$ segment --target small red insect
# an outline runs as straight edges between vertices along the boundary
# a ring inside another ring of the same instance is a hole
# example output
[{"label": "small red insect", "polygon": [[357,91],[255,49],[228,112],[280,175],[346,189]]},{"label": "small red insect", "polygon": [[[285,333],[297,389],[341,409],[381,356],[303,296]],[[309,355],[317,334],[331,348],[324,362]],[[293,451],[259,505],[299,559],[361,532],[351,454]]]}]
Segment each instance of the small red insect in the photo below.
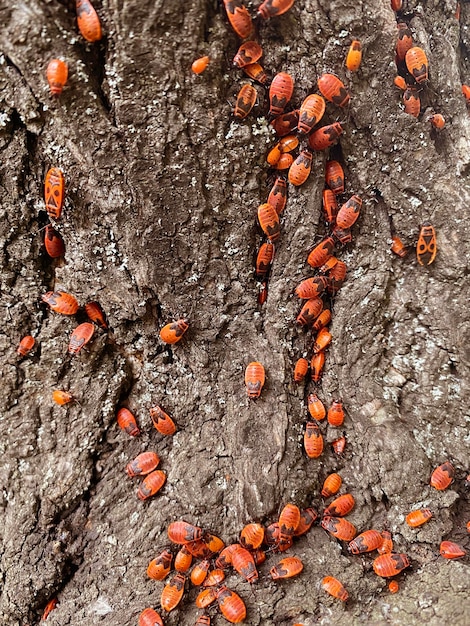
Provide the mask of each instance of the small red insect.
[{"label": "small red insect", "polygon": [[58,231],[53,228],[49,223],[45,229],[44,243],[47,254],[52,258],[59,258],[65,254],[65,245],[63,239]]},{"label": "small red insect", "polygon": [[317,94],[310,94],[302,103],[299,110],[298,132],[301,133],[306,134],[310,133],[315,125],[320,121],[324,114],[326,106],[325,100]]},{"label": "small red insect", "polygon": [[401,10],[403,5],[403,0],[391,0],[391,6],[392,10],[396,12]]},{"label": "small red insect", "polygon": [[193,557],[191,553],[185,545],[183,545],[178,552],[175,557],[174,566],[175,570],[181,573],[187,572],[191,566]]},{"label": "small red insect", "polygon": [[57,220],[61,216],[65,195],[65,180],[63,172],[58,168],[54,167],[49,169],[46,175],[44,188],[46,212],[52,218]]},{"label": "small red insect", "polygon": [[35,344],[35,339],[30,335],[26,335],[21,339],[17,349],[17,354],[23,357],[27,355],[33,348]]},{"label": "small red insect", "polygon": [[308,299],[315,298],[321,295],[326,288],[328,283],[326,278],[322,276],[318,276],[311,278],[309,278],[303,281],[296,287],[295,292],[298,297],[302,299]]},{"label": "small red insect", "polygon": [[268,164],[275,168],[276,165],[280,159],[282,154],[280,144],[278,143],[272,148],[268,154],[266,159]]},{"label": "small red insect", "polygon": [[290,152],[296,149],[299,144],[299,138],[295,135],[291,134],[286,136],[285,136],[280,139],[279,144],[280,148],[283,153]]},{"label": "small red insect", "polygon": [[332,335],[326,328],[322,328],[316,336],[313,348],[314,354],[324,351],[327,346],[331,343],[332,339]]},{"label": "small red insect", "polygon": [[49,600],[44,609],[41,619],[44,621],[48,618],[49,614],[56,608],[58,602],[58,598],[51,598],[53,599]]},{"label": "small red insect", "polygon": [[148,577],[157,580],[162,580],[168,575],[171,570],[171,568],[173,557],[172,553],[166,549],[150,562],[147,569],[147,573]]},{"label": "small red insect", "polygon": [[447,559],[457,559],[466,556],[466,551],[462,547],[455,543],[450,541],[443,541],[440,545],[440,555]]},{"label": "small red insect", "polygon": [[316,420],[316,421],[320,421],[324,419],[326,415],[326,410],[322,402],[317,395],[312,393],[308,395],[307,402],[308,406],[308,410],[312,418]]},{"label": "small red insect", "polygon": [[325,181],[326,183],[335,194],[342,194],[344,191],[344,172],[342,167],[339,162],[332,160],[326,162]]},{"label": "small red insect", "polygon": [[328,416],[327,414],[328,423],[332,426],[338,427],[342,425],[344,421],[345,414],[344,413],[343,404],[341,400],[334,400],[328,410]]},{"label": "small red insect", "polygon": [[[205,532],[202,538],[203,543],[205,544],[206,548],[212,555],[221,551],[225,547],[225,543],[218,537],[210,533]],[[194,549],[192,552],[193,556],[196,556]]]},{"label": "small red insect", "polygon": [[152,608],[147,608],[143,610],[139,617],[138,626],[164,626],[161,618],[159,614]]},{"label": "small red insect", "polygon": [[325,516],[320,525],[331,534],[338,539],[349,542],[356,536],[357,530],[353,524],[344,518],[340,517],[333,517]]},{"label": "small red insect", "polygon": [[339,496],[334,500],[331,503],[324,511],[324,516],[330,516],[343,517],[347,515],[354,507],[355,503],[355,499],[352,495],[347,493]]},{"label": "small red insect", "polygon": [[322,585],[325,591],[334,597],[344,602],[348,600],[349,595],[348,593],[340,581],[333,577],[330,576],[323,578]]},{"label": "small red insect", "polygon": [[392,552],[394,546],[391,534],[389,531],[382,531],[381,535],[383,540],[383,542],[381,546],[377,548],[377,550],[381,555],[383,554],[387,554]]},{"label": "small red insect", "polygon": [[309,458],[316,458],[320,457],[323,451],[324,445],[323,437],[319,428],[317,424],[313,422],[307,422],[305,431],[304,436],[304,449],[306,453]]},{"label": "small red insect", "polygon": [[219,568],[226,569],[231,566],[232,562],[232,554],[241,544],[235,543],[237,544],[232,544],[223,549],[219,555],[215,562],[216,567]]},{"label": "small red insect", "polygon": [[328,308],[322,311],[322,312],[316,320],[312,326],[312,330],[317,332],[328,325],[330,323],[331,319],[331,312]]},{"label": "small red insect", "polygon": [[455,470],[452,464],[448,460],[445,463],[437,467],[432,473],[430,480],[430,485],[438,490],[443,490],[447,489],[452,482],[454,478]]},{"label": "small red insect", "polygon": [[206,577],[211,564],[211,559],[206,559],[201,561],[194,566],[191,572],[190,579],[192,583],[196,586],[200,586],[204,581]]},{"label": "small red insect", "polygon": [[315,521],[318,517],[318,513],[312,507],[305,509],[300,510],[300,520],[298,525],[294,533],[294,536],[300,536],[307,533]]},{"label": "small red insect", "polygon": [[397,581],[393,580],[391,580],[388,586],[390,593],[397,593],[399,590],[399,584]]},{"label": "small red insect", "polygon": [[410,565],[409,559],[406,554],[387,553],[376,558],[373,562],[373,567],[374,571],[377,575],[385,578],[394,576]]},{"label": "small red insect", "polygon": [[406,517],[406,523],[413,528],[418,527],[422,525],[432,518],[433,515],[430,509],[419,509],[409,513]]},{"label": "small red insect", "polygon": [[434,261],[437,252],[436,233],[434,228],[430,222],[424,222],[421,227],[416,250],[417,256],[417,260],[420,265],[430,265]]},{"label": "small red insect", "polygon": [[396,52],[398,62],[404,62],[406,54],[413,46],[412,33],[407,24],[403,22],[399,22],[397,25],[398,31],[398,37],[396,45]]},{"label": "small red insect", "polygon": [[321,127],[310,135],[308,144],[313,150],[320,151],[325,150],[325,149],[334,145],[343,132],[342,125],[338,122]]},{"label": "small red insect", "polygon": [[311,171],[312,163],[312,153],[308,150],[302,150],[290,167],[288,177],[289,182],[295,186],[299,186],[305,183]]},{"label": "small red insect", "polygon": [[54,390],[52,394],[52,400],[57,404],[62,406],[69,403],[73,401],[74,399],[73,395],[65,391],[59,390]]},{"label": "small red insect", "polygon": [[102,30],[100,20],[96,11],[89,0],[76,0],[77,22],[79,30],[85,40],[91,43],[98,41],[102,38]]},{"label": "small red insect", "polygon": [[421,105],[419,96],[416,87],[408,85],[403,95],[404,108],[406,113],[413,116],[417,119],[419,117]]},{"label": "small red insect", "polygon": [[346,66],[349,71],[354,72],[358,70],[360,66],[362,59],[362,48],[360,40],[353,40],[348,51],[346,59]]},{"label": "small red insect", "polygon": [[92,323],[86,322],[77,326],[72,333],[69,343],[68,350],[69,353],[74,355],[81,351],[82,348],[90,341],[94,334],[95,328]]},{"label": "small red insect", "polygon": [[204,56],[197,59],[192,63],[191,68],[192,72],[196,74],[197,75],[201,74],[206,70],[208,66],[210,61],[210,57],[208,56]]},{"label": "small red insect", "polygon": [[426,82],[428,79],[428,61],[425,53],[423,49],[419,47],[412,47],[406,52],[405,61],[408,71],[418,83]]},{"label": "small red insect", "polygon": [[286,557],[280,561],[277,565],[273,566],[270,570],[270,574],[273,580],[283,579],[290,578],[296,576],[302,572],[303,568],[303,564],[301,560],[297,557]]},{"label": "small red insect", "polygon": [[99,302],[93,301],[84,305],[84,309],[86,314],[90,320],[103,330],[108,330],[109,327],[106,316]]},{"label": "small red insect", "polygon": [[[258,210],[258,218],[261,228],[270,241],[274,242],[278,240],[280,236],[280,225],[278,213],[274,207],[267,203],[259,205]],[[290,156],[289,154],[284,156]]]},{"label": "small red insect", "polygon": [[147,451],[140,454],[132,461],[126,465],[125,472],[131,477],[145,475],[151,472],[156,469],[160,462],[160,458],[156,453],[151,451]]},{"label": "small red insect", "polygon": [[186,577],[183,573],[178,573],[171,578],[171,580],[165,585],[161,595],[161,605],[162,609],[168,612],[173,611],[180,602],[183,596],[186,581]]},{"label": "small red insect", "polygon": [[67,81],[68,75],[68,68],[66,63],[59,59],[52,59],[47,66],[46,75],[50,90],[51,96],[59,96],[62,92],[63,88]]},{"label": "small red insect", "polygon": [[327,237],[320,242],[310,253],[307,259],[307,263],[313,268],[317,268],[321,266],[333,255],[335,244],[333,237]]},{"label": "small red insect", "polygon": [[205,608],[211,604],[216,600],[217,596],[217,592],[214,587],[210,587],[202,590],[198,595],[195,601],[196,606],[199,608]]},{"label": "small red insect", "polygon": [[176,431],[176,427],[175,423],[170,416],[166,413],[157,405],[150,409],[150,414],[153,424],[157,431],[166,436],[172,436]]},{"label": "small red insect", "polygon": [[234,110],[234,117],[241,120],[247,117],[251,111],[255,104],[257,99],[257,92],[255,88],[250,84],[244,84],[241,88],[237,96],[236,102]]},{"label": "small red insect", "polygon": [[341,229],[347,229],[351,227],[357,220],[362,206],[362,200],[358,195],[353,195],[347,202],[343,204],[339,210],[336,220],[337,227]]},{"label": "small red insect", "polygon": [[270,112],[274,117],[282,114],[284,109],[292,97],[294,86],[294,80],[289,74],[282,72],[277,74],[273,79],[269,90]]},{"label": "small red insect", "polygon": [[250,362],[246,368],[245,373],[245,383],[248,397],[253,398],[258,398],[260,395],[265,382],[265,370],[262,364],[258,362]]},{"label": "small red insect", "polygon": [[338,106],[343,107],[349,103],[350,99],[350,94],[341,80],[332,74],[324,74],[317,80],[318,87],[324,98]]},{"label": "small red insect", "polygon": [[226,620],[232,623],[240,623],[246,618],[246,607],[242,599],[233,591],[225,586],[218,589],[216,595],[219,607],[222,614]]},{"label": "small red insect", "polygon": [[240,38],[245,39],[249,37],[253,32],[253,25],[251,17],[248,11],[241,0],[224,0],[224,4],[230,24],[235,32]]},{"label": "small red insect", "polygon": [[64,315],[74,315],[78,310],[79,306],[78,302],[74,296],[65,292],[54,292],[50,291],[41,296],[42,301],[50,306],[51,310]]},{"label": "small red insect", "polygon": [[257,300],[259,305],[261,306],[266,302],[268,294],[267,281],[265,281],[260,284],[260,289],[258,294],[258,298]]},{"label": "small red insect", "polygon": [[317,354],[314,354],[312,358],[310,363],[311,373],[311,380],[318,383],[321,378],[325,361],[325,352],[321,352]]},{"label": "small red insect", "polygon": [[166,475],[163,471],[159,470],[155,470],[146,476],[146,477],[141,483],[137,493],[138,498],[142,500],[146,500],[154,495],[162,488],[166,481]]},{"label": "small red insect", "polygon": [[341,455],[344,451],[346,444],[346,438],[343,436],[332,442],[332,446],[334,451],[337,455]]},{"label": "small red insect", "polygon": [[209,574],[203,584],[206,587],[211,587],[219,585],[225,578],[225,572],[221,569],[213,569]]},{"label": "small red insect", "polygon": [[331,473],[325,480],[321,491],[321,495],[325,498],[329,497],[336,494],[339,490],[342,483],[342,479],[340,475],[336,473]]},{"label": "small red insect", "polygon": [[405,245],[397,235],[393,235],[392,238],[392,244],[390,248],[392,252],[393,252],[400,257],[403,258],[408,254],[408,249]]},{"label": "small red insect", "polygon": [[171,542],[178,544],[184,544],[201,539],[203,533],[202,529],[187,522],[180,519],[179,521],[173,522],[168,526],[167,533]]},{"label": "small red insect", "polygon": [[294,0],[265,0],[258,8],[258,13],[263,19],[267,20],[272,17],[281,15],[288,11],[294,4]]},{"label": "small red insect", "polygon": [[250,583],[255,583],[258,579],[258,572],[252,554],[246,549],[240,546],[234,550],[231,555],[232,565],[236,571]]},{"label": "small red insect", "polygon": [[123,430],[129,435],[133,437],[140,435],[140,430],[138,426],[134,415],[126,408],[120,408],[117,413],[117,422],[119,427]]},{"label": "small red insect", "polygon": [[405,79],[401,76],[396,76],[394,80],[394,84],[400,89],[404,91],[406,90],[407,86]]},{"label": "small red insect", "polygon": [[383,543],[383,537],[379,531],[371,529],[363,532],[350,542],[348,546],[349,551],[353,554],[360,554],[370,552],[381,547]]},{"label": "small red insect", "polygon": [[290,168],[294,161],[294,156],[293,158],[292,154],[286,153],[282,153],[279,159],[273,168],[279,171],[285,170]]},{"label": "small red insect", "polygon": [[346,264],[342,261],[337,260],[337,261],[331,269],[329,269],[329,280],[328,289],[329,293],[335,295],[343,284],[346,276],[347,268]]},{"label": "small red insect", "polygon": [[267,527],[265,531],[265,536],[264,543],[268,546],[277,546],[279,543],[280,530],[279,529],[279,522],[274,522]]},{"label": "small red insect", "polygon": [[180,319],[166,325],[161,329],[159,334],[160,338],[164,343],[169,344],[174,344],[181,340],[182,337],[189,327],[189,319]]},{"label": "small red insect", "polygon": [[263,53],[261,46],[255,41],[249,41],[242,44],[238,50],[233,60],[233,65],[242,68],[246,66],[254,63],[260,59]]},{"label": "small red insect", "polygon": [[250,523],[243,528],[240,534],[240,544],[245,548],[249,550],[254,550],[260,547],[263,542],[264,538],[264,528],[261,524],[257,523]]},{"label": "small red insect", "polygon": [[250,78],[264,85],[267,81],[268,77],[263,67],[258,63],[254,63],[247,65],[242,68],[246,75]]},{"label": "small red insect", "polygon": [[299,507],[289,502],[282,510],[279,517],[279,550],[283,551],[289,547],[292,542],[292,538],[296,529],[300,522],[300,511]]},{"label": "small red insect", "polygon": [[308,371],[309,365],[308,360],[302,357],[297,360],[294,369],[294,381],[299,382],[303,381]]},{"label": "small red insect", "polygon": [[439,130],[445,127],[445,118],[440,114],[433,114],[429,119],[429,120],[434,127]]},{"label": "small red insect", "polygon": [[333,191],[329,190],[323,190],[322,199],[322,206],[324,215],[328,224],[335,224],[336,218],[339,208],[337,203],[336,196]]},{"label": "small red insect", "polygon": [[307,326],[312,323],[319,316],[323,309],[323,302],[321,298],[315,297],[309,299],[306,301],[296,319],[297,323],[301,324],[303,326]]},{"label": "small red insect", "polygon": [[[295,110],[290,112],[283,114],[277,117],[271,123],[276,133],[280,137],[286,136],[291,133],[297,127],[299,118],[299,110]],[[470,96],[470,86],[469,88],[469,98]]]},{"label": "small red insect", "polygon": [[256,269],[255,274],[257,279],[264,279],[268,273],[273,260],[275,251],[274,246],[271,242],[262,244],[258,252],[256,262]]}]

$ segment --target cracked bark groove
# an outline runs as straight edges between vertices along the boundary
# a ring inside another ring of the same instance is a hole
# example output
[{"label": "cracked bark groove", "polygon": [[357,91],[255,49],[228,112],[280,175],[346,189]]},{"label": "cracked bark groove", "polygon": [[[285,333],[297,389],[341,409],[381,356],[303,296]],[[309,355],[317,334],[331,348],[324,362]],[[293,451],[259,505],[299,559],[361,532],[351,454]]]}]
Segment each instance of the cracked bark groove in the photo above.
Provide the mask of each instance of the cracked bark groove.
[{"label": "cracked bark groove", "polygon": [[[240,45],[216,1],[104,0],[95,2],[107,36],[101,43],[87,47],[77,33],[72,1],[0,2],[0,61],[1,335],[1,579],[0,622],[8,626],[37,624],[48,599],[59,594],[59,604],[47,620],[58,625],[132,624],[145,606],[157,606],[162,587],[144,576],[148,563],[166,542],[165,528],[172,519],[187,518],[230,542],[248,520],[273,520],[287,501],[319,507],[321,484],[336,469],[358,504],[349,519],[359,528],[389,528],[397,551],[407,553],[414,564],[393,596],[359,557],[350,557],[317,525],[295,545],[305,569],[299,577],[280,585],[228,581],[247,603],[247,624],[384,624],[464,624],[469,561],[447,563],[437,557],[440,539],[452,539],[468,548],[465,527],[470,511],[464,476],[468,469],[468,427],[470,340],[468,299],[470,122],[460,88],[470,77],[470,3],[462,1],[460,24],[454,19],[455,0],[404,0],[416,41],[425,48],[430,64],[430,84],[422,106],[436,108],[449,121],[441,133],[400,111],[401,93],[393,86],[396,21],[387,0],[298,0],[289,13],[262,26],[263,64],[270,72],[287,71],[296,77],[294,100],[301,103],[321,72],[339,70],[352,37],[364,43],[362,68],[348,80],[352,94],[350,116],[340,142],[348,187],[365,200],[365,209],[354,229],[354,243],[340,256],[348,265],[347,280],[335,299],[330,348],[321,389],[322,401],[341,396],[346,406],[348,446],[344,458],[337,460],[329,448],[318,461],[307,460],[301,453],[302,428],[307,414],[302,391],[290,382],[303,337],[293,324],[299,308],[292,290],[307,273],[306,256],[321,228],[320,210],[324,171],[323,156],[316,156],[311,178],[303,187],[290,191],[264,309],[257,310],[252,257],[260,239],[255,224],[256,207],[267,197],[264,157],[273,142],[261,121],[263,102],[241,124],[230,119],[231,105],[241,82],[241,72],[226,67]],[[100,331],[90,346],[73,360],[65,354],[74,322],[45,310],[39,296],[54,286],[74,294],[80,301],[99,300],[114,330],[114,343]],[[44,174],[49,166],[61,167],[67,179],[67,199],[58,228],[66,243],[65,262],[47,259],[37,230],[46,223],[41,199]],[[141,504],[123,467],[147,448],[157,450],[169,479],[158,497]],[[421,223],[429,219],[436,228],[439,251],[434,265],[419,268],[412,254],[404,261],[390,254],[390,219],[405,244],[414,243]],[[66,58],[71,73],[59,101],[49,99],[45,71],[50,58]],[[260,400],[248,402],[242,378],[247,363],[260,359],[268,377]],[[163,347],[157,332],[169,320],[187,315],[192,319],[187,335],[175,348]],[[447,492],[432,493],[428,483],[432,469],[449,458],[457,467],[456,480]],[[115,425],[115,411],[122,399],[137,414],[143,436],[130,440]],[[148,408],[159,403],[178,423],[178,433],[167,441],[152,428]],[[352,597],[345,608],[324,595],[319,583],[326,575],[339,576]],[[420,530],[408,529],[403,516],[414,507],[430,505],[435,517]],[[31,332],[38,342],[33,355],[18,362],[15,351],[20,337]],[[190,600],[164,623],[192,625],[197,617]],[[60,408],[50,400],[53,388],[68,389],[80,402]],[[190,72],[191,61],[207,52],[212,60],[199,78]],[[272,561],[261,568],[264,581]]]}]

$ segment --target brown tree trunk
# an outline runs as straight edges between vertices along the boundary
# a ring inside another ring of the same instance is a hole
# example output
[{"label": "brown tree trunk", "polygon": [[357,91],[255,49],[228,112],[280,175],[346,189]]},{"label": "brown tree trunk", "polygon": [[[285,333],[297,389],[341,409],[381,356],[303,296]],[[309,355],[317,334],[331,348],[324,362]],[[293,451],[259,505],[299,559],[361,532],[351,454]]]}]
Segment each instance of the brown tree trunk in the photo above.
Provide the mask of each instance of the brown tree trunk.
[{"label": "brown tree trunk", "polygon": [[[130,626],[146,606],[158,608],[162,584],[146,578],[146,565],[168,543],[166,529],[171,520],[186,519],[233,543],[245,522],[274,522],[287,501],[322,510],[321,485],[327,473],[338,471],[357,504],[349,519],[360,529],[390,529],[398,552],[408,553],[413,566],[400,581],[401,591],[393,597],[371,568],[373,556],[355,557],[317,525],[288,552],[302,557],[305,571],[297,578],[274,585],[267,572],[282,556],[271,553],[253,588],[232,573],[226,581],[247,602],[247,624],[450,624],[467,624],[468,560],[449,563],[437,555],[443,537],[468,546],[465,525],[470,518],[467,486],[470,337],[468,301],[470,123],[460,85],[470,81],[469,38],[470,5],[462,0],[460,22],[455,18],[456,0],[405,0],[403,15],[430,61],[430,82],[421,90],[422,112],[418,120],[403,112],[395,77],[396,16],[387,0],[298,0],[287,14],[258,25],[264,66],[271,76],[283,70],[295,77],[294,106],[315,90],[318,76],[327,70],[344,78],[352,93],[348,111],[328,104],[324,122],[342,121],[346,130],[333,154],[345,167],[347,191],[363,197],[362,216],[353,228],[353,242],[337,252],[348,268],[347,280],[332,304],[332,341],[318,393],[326,405],[341,396],[347,413],[343,430],[321,425],[326,448],[319,460],[308,460],[302,450],[307,395],[313,388],[292,383],[293,363],[311,348],[312,337],[293,323],[300,307],[293,288],[313,272],[305,263],[308,252],[326,232],[321,212],[325,153],[317,153],[308,183],[290,190],[264,307],[257,304],[258,286],[253,277],[253,257],[261,241],[255,210],[266,199],[271,183],[264,157],[276,140],[267,122],[267,91],[258,85],[259,101],[248,119],[238,122],[231,115],[235,94],[247,78],[230,64],[240,42],[229,26],[224,8],[214,1],[104,0],[95,2],[107,36],[98,44],[86,44],[77,31],[73,1],[36,0],[19,3],[0,1],[1,291],[3,383],[1,387],[1,623],[10,626],[38,623],[47,600],[58,595],[59,605],[48,619],[51,624]],[[67,354],[68,337],[78,320],[53,313],[39,299],[51,289],[72,292],[81,304],[98,299],[109,317],[113,333],[97,332],[91,344],[74,358]],[[52,165],[65,171],[68,198],[58,227],[66,243],[65,261],[53,261],[45,254],[39,229],[47,222],[43,201],[43,176]],[[124,475],[125,464],[145,449],[158,451],[168,482],[158,495],[144,504],[136,498],[136,482]],[[424,221],[434,223],[439,250],[434,265],[420,267],[413,252],[404,261],[390,253],[391,226],[412,246]],[[59,100],[50,99],[44,70],[52,57],[65,58],[71,75]],[[256,359],[264,364],[268,380],[259,400],[248,400],[243,381],[245,366]],[[456,466],[456,481],[441,494],[428,486],[431,469],[448,459]],[[178,423],[177,435],[165,439],[152,426],[148,408],[159,403]],[[180,344],[164,346],[157,333],[166,322],[187,316],[191,325]],[[194,625],[197,613],[192,588],[164,624]],[[115,414],[122,404],[135,411],[143,434],[134,440],[117,428]],[[319,581],[327,575],[339,577],[351,595],[346,607],[323,592]],[[363,41],[363,64],[354,76],[345,72],[344,57],[353,37]],[[431,508],[435,517],[420,530],[409,529],[403,516],[422,505]],[[19,360],[15,351],[19,338],[31,332],[38,341],[32,355]],[[68,389],[78,402],[61,408],[50,400],[53,389]],[[212,58],[201,77],[190,72],[191,61],[205,53]],[[439,133],[426,120],[430,109],[445,115],[447,126]],[[344,431],[348,442],[344,457],[336,457],[329,444]]]}]

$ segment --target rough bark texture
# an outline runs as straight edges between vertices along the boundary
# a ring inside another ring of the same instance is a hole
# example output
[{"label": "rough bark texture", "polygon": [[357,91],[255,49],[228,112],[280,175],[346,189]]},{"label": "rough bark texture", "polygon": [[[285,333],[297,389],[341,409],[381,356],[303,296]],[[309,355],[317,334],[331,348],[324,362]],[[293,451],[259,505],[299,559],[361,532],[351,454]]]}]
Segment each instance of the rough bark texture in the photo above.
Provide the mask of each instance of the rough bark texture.
[{"label": "rough bark texture", "polygon": [[[107,34],[101,43],[87,46],[77,33],[73,1],[0,2],[0,85],[1,313],[0,352],[4,364],[1,390],[1,623],[7,625],[37,624],[48,598],[59,595],[59,605],[47,620],[51,625],[134,624],[145,606],[158,606],[162,584],[146,579],[146,565],[167,542],[166,527],[174,519],[185,518],[232,542],[247,521],[272,522],[287,501],[323,508],[319,492],[325,475],[337,469],[358,503],[349,518],[359,528],[391,529],[397,550],[409,554],[413,568],[402,578],[400,593],[392,596],[371,569],[372,557],[352,557],[317,525],[293,547],[306,565],[301,577],[276,585],[266,575],[277,556],[261,567],[261,582],[251,587],[232,574],[227,582],[246,600],[249,625],[334,624],[468,624],[468,561],[447,562],[437,556],[440,539],[449,538],[468,546],[465,530],[470,508],[464,484],[468,466],[469,347],[470,123],[460,85],[470,81],[470,4],[462,1],[460,24],[455,18],[456,0],[404,1],[407,19],[430,61],[430,80],[422,101],[445,116],[448,124],[440,134],[402,111],[399,91],[393,86],[396,19],[388,0],[298,0],[289,13],[260,26],[265,66],[271,74],[286,70],[296,78],[294,101],[300,103],[324,70],[344,75],[344,56],[352,36],[364,42],[362,70],[346,79],[353,93],[349,114],[328,105],[327,120],[347,119],[338,155],[345,167],[348,190],[364,197],[363,214],[354,229],[354,241],[339,254],[348,266],[348,279],[334,301],[331,345],[319,393],[326,403],[341,396],[346,408],[347,451],[339,460],[328,446],[319,461],[305,459],[301,444],[306,415],[304,389],[291,383],[293,364],[311,340],[293,324],[299,306],[292,289],[307,275],[306,255],[324,228],[320,212],[325,154],[315,154],[312,175],[303,187],[291,189],[264,308],[258,308],[252,256],[261,239],[255,222],[256,208],[267,196],[265,156],[274,139],[265,119],[266,99],[262,88],[255,113],[241,123],[232,119],[230,103],[245,78],[228,63],[240,44],[216,1],[104,0],[96,4]],[[77,321],[46,310],[39,296],[54,287],[75,294],[81,303],[99,299],[115,332],[102,333],[74,359],[66,355],[69,335]],[[39,228],[44,225],[43,180],[49,166],[61,167],[67,178],[67,201],[59,227],[67,246],[65,261],[51,262],[44,252]],[[156,449],[169,479],[159,495],[145,504],[136,500],[136,483],[124,476],[124,465],[141,451]],[[438,232],[438,257],[431,267],[419,267],[412,254],[404,261],[390,254],[391,220],[406,243],[415,243],[420,223],[430,219]],[[71,74],[60,100],[51,102],[44,73],[49,58],[65,57]],[[259,401],[248,401],[243,384],[244,368],[252,359],[264,362],[268,381]],[[162,438],[151,425],[148,409],[159,403],[176,419],[179,430],[173,438]],[[431,469],[450,458],[458,470],[451,489],[439,494],[428,485]],[[157,332],[169,320],[186,315],[191,328],[179,345],[164,347]],[[144,434],[133,440],[116,427],[115,412],[122,403],[136,412]],[[319,584],[325,575],[338,575],[352,596],[346,607],[325,594]],[[194,624],[197,613],[192,590],[164,624]],[[430,506],[435,518],[420,530],[408,529],[403,516],[418,505]],[[34,356],[19,360],[15,352],[19,338],[29,332],[38,340]],[[53,388],[69,389],[79,401],[67,408],[51,403]],[[207,53],[212,58],[208,70],[198,78],[189,69],[193,59]],[[330,443],[338,432],[329,426],[324,435]]]}]

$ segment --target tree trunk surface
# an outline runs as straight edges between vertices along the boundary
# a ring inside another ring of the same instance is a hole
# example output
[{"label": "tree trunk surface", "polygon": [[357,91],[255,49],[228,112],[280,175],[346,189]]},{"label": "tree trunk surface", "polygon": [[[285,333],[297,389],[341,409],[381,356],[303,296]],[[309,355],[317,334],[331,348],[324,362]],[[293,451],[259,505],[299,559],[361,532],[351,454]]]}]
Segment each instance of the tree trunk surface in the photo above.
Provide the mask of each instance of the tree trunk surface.
[{"label": "tree trunk surface", "polygon": [[[314,152],[312,173],[303,187],[290,187],[264,306],[259,306],[253,259],[262,239],[255,215],[274,180],[264,159],[276,140],[269,123],[267,90],[257,84],[258,101],[249,117],[239,122],[232,113],[237,91],[249,79],[230,62],[241,42],[229,25],[223,5],[214,1],[96,0],[106,37],[99,43],[87,44],[77,31],[74,1],[0,2],[1,293],[3,383],[1,387],[1,623],[10,626],[38,624],[47,601],[56,596],[59,602],[46,623],[65,626],[137,624],[140,612],[149,605],[159,610],[162,584],[146,577],[147,564],[168,544],[167,524],[182,518],[234,543],[246,522],[273,523],[286,503],[323,510],[321,488],[326,475],[337,470],[357,504],[348,518],[359,529],[391,530],[397,552],[407,553],[413,566],[399,577],[400,591],[393,596],[371,567],[376,554],[354,556],[316,523],[286,554],[270,553],[252,587],[231,570],[226,583],[246,601],[248,625],[339,624],[468,624],[469,558],[451,562],[439,557],[439,541],[449,538],[467,548],[470,378],[469,269],[470,215],[470,121],[460,86],[470,80],[470,4],[462,0],[460,21],[455,18],[456,0],[404,0],[403,17],[429,58],[430,79],[420,92],[422,113],[418,120],[403,111],[401,92],[394,85],[397,17],[387,0],[298,0],[287,13],[258,25],[268,75],[284,70],[296,78],[292,106],[298,107],[324,71],[340,75],[351,90],[351,106],[343,110],[329,103],[322,124],[340,121],[346,131],[330,154],[344,165],[347,196],[357,193],[365,202],[350,243],[336,253],[348,267],[346,281],[332,302],[331,342],[321,383],[293,384],[294,361],[311,350],[312,335],[294,324],[300,305],[294,287],[314,272],[306,264],[307,254],[327,232],[321,210],[326,152]],[[86,317],[58,315],[41,302],[41,295],[53,289],[75,294],[81,305],[97,299],[107,314],[112,332],[97,330],[90,344],[73,358],[66,351],[72,329]],[[57,226],[67,246],[64,259],[52,261],[44,251],[42,227],[47,223],[42,185],[49,166],[63,169],[67,187],[65,207]],[[347,414],[342,429],[320,423],[326,446],[320,459],[308,459],[303,450],[307,394],[315,390],[326,405],[341,397]],[[168,480],[159,494],[143,503],[135,496],[139,480],[126,477],[124,465],[142,451],[156,450]],[[392,227],[411,248],[426,220],[436,228],[438,253],[432,266],[419,266],[413,249],[405,260],[390,253]],[[60,98],[51,100],[44,71],[53,57],[66,59],[70,78]],[[197,590],[191,586],[178,609],[163,617],[165,625],[193,625],[201,611],[194,606]],[[263,362],[267,382],[259,400],[247,398],[243,372],[250,361]],[[298,578],[272,582],[268,570],[284,556],[296,554],[305,565]],[[178,429],[173,437],[163,437],[153,427],[148,410],[157,403],[174,418]],[[439,492],[429,486],[430,472],[447,459],[457,468],[450,489]],[[187,316],[190,328],[178,344],[167,346],[158,337],[163,324]],[[143,433],[134,439],[118,428],[115,414],[122,405],[134,411]],[[324,593],[320,580],[329,575],[339,578],[351,595],[346,605]],[[344,70],[345,53],[354,37],[363,43],[363,64],[356,74]],[[420,506],[432,509],[433,520],[417,530],[407,526],[404,515]],[[27,333],[36,337],[36,349],[22,360],[15,354],[18,341]],[[77,402],[59,407],[50,399],[53,389],[69,390]],[[191,61],[207,53],[212,61],[200,77],[191,73]],[[432,109],[448,120],[442,132],[432,128],[426,117]],[[348,441],[344,455],[337,457],[329,444],[344,432]],[[215,624],[227,623],[216,609],[209,609]],[[259,3],[246,4],[254,16]]]}]

